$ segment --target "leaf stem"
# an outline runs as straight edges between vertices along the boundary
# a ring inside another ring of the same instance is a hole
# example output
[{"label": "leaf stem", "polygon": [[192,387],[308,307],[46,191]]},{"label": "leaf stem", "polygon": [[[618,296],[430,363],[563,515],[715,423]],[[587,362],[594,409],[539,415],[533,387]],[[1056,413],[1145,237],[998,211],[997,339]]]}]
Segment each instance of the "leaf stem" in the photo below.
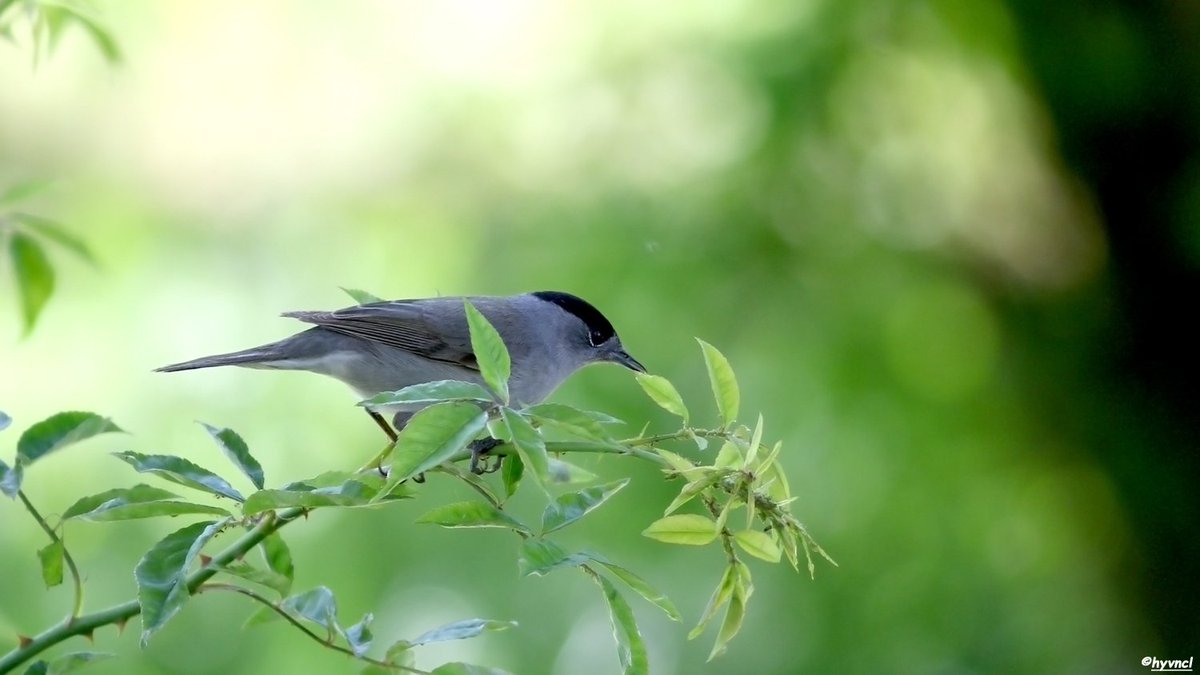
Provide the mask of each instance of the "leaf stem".
[{"label": "leaf stem", "polygon": [[[103,610],[74,617],[46,630],[0,657],[0,675],[10,672],[24,662],[57,644],[75,636],[90,636],[96,628],[124,622],[140,613],[141,608],[136,599]],[[269,514],[228,547],[214,556],[209,564],[192,573],[187,580],[187,589],[192,592],[218,572],[221,567],[245,554],[264,539],[304,513],[303,508],[291,508]]]},{"label": "leaf stem", "polygon": [[333,643],[310,629],[274,602],[258,593],[252,589],[232,584],[218,583],[206,583],[200,585],[196,590],[196,594],[211,590],[237,593],[248,597],[264,605],[286,620],[293,626],[323,646],[337,652],[343,653],[363,662],[391,670],[397,670],[420,675],[429,675],[428,672],[402,665],[390,663],[365,656],[360,656],[352,650]]},{"label": "leaf stem", "polygon": [[53,543],[61,544],[63,551],[63,557],[72,578],[74,598],[71,612],[64,622],[69,625],[81,614],[83,603],[83,588],[80,574],[71,554],[55,531],[45,520],[27,497],[23,491],[18,490],[18,497],[28,511],[49,537]]}]

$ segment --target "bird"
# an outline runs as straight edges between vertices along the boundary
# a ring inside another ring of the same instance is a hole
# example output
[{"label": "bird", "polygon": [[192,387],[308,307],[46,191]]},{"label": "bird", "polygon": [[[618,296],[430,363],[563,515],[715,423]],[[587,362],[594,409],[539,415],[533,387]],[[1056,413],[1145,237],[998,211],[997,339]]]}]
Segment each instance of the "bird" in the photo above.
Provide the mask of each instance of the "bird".
[{"label": "bird", "polygon": [[[627,352],[611,322],[594,306],[576,295],[560,291],[538,291],[509,296],[439,297],[372,302],[330,311],[290,311],[282,314],[314,326],[280,341],[238,351],[203,357],[157,368],[156,372],[172,372],[223,366],[236,366],[258,369],[309,371],[333,377],[349,385],[363,399],[431,381],[455,380],[484,384],[471,343],[464,301],[468,301],[492,323],[509,351],[511,361],[510,398],[517,406],[541,403],[570,375],[587,365],[602,362],[616,363],[641,374],[647,369]],[[368,406],[366,410],[392,441],[420,407],[396,406],[385,409],[393,414],[391,429],[378,410]],[[472,469],[478,471],[478,457],[497,444],[492,438],[472,445]]]}]

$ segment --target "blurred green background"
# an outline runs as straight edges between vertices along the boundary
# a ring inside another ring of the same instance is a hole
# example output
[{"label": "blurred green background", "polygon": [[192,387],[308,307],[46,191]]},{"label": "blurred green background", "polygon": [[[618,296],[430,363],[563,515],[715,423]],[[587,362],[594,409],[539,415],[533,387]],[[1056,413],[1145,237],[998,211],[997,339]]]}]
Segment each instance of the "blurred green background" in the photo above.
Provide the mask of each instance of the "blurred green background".
[{"label": "blurred green background", "polygon": [[[870,2],[854,0],[664,3],[540,0],[326,3],[100,3],[126,58],[110,68],[81,32],[68,33],[54,56],[33,68],[28,43],[0,44],[0,188],[34,176],[57,181],[26,209],[67,223],[97,251],[99,270],[58,255],[59,288],[31,339],[22,340],[8,271],[0,320],[0,407],[16,421],[0,438],[6,460],[21,429],[61,409],[97,410],[134,434],[101,438],[37,464],[25,478],[28,495],[51,514],[81,495],[139,481],[109,450],[178,453],[214,469],[227,467],[194,419],[235,428],[245,437],[275,484],[360,464],[382,440],[342,385],[315,376],[226,369],[166,376],[149,372],[161,364],[271,341],[300,328],[277,313],[348,305],[339,284],[394,298],[565,289],[590,299],[615,321],[629,350],[704,411],[709,393],[694,335],[713,342],[729,356],[742,382],[744,412],[763,411],[769,438],[783,438],[797,514],[842,566],[819,565],[815,582],[783,566],[753,565],[757,589],[744,630],[724,658],[705,664],[711,634],[696,642],[651,607],[634,599],[656,673],[938,672],[949,673],[1140,672],[1141,657],[1189,658],[1199,644],[1196,338],[1182,322],[1195,311],[1200,249],[1200,7],[1196,2]],[[411,523],[430,506],[470,495],[435,478],[421,500],[383,509],[319,513],[285,531],[298,563],[297,589],[331,585],[348,623],[373,610],[379,640],[410,636],[446,621],[473,616],[519,620],[518,630],[425,649],[419,666],[465,658],[525,673],[606,674],[619,669],[600,595],[581,574],[517,579],[514,538],[501,532],[450,532]],[[240,630],[251,609],[242,598],[202,596],[140,652],[135,629],[99,631],[95,647],[123,655],[90,673],[355,673],[354,665],[279,624]],[[598,514],[563,533],[568,543],[603,551],[665,589],[694,623],[721,571],[719,550],[679,550],[638,536],[677,490],[646,467],[611,458],[584,462],[603,476],[633,475],[633,484]],[[68,588],[42,590],[35,553],[43,537],[18,504],[0,499],[0,651],[57,620],[70,601]],[[73,523],[65,535],[88,580],[90,609],[132,597],[135,559],[178,522]],[[626,371],[600,366],[576,375],[555,399],[667,428]]]}]

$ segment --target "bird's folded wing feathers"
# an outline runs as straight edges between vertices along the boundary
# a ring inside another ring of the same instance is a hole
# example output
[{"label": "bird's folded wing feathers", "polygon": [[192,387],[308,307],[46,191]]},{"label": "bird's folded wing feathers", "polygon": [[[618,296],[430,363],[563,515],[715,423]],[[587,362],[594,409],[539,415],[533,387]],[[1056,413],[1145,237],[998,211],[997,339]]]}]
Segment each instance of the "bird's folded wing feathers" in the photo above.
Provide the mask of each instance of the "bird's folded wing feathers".
[{"label": "bird's folded wing feathers", "polygon": [[445,326],[433,326],[415,303],[397,301],[350,307],[330,312],[320,311],[306,311],[286,312],[283,316],[293,318],[337,332],[413,353],[430,359],[450,363],[473,370],[478,370],[478,365],[470,343],[469,334],[465,334],[465,317],[463,321],[463,331],[447,331]]}]

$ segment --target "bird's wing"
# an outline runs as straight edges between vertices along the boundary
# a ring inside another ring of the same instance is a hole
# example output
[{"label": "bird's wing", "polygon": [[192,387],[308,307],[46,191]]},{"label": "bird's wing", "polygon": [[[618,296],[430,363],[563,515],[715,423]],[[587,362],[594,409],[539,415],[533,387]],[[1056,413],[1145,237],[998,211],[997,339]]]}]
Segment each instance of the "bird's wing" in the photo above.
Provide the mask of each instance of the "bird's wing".
[{"label": "bird's wing", "polygon": [[282,315],[320,326],[333,331],[413,353],[430,359],[449,363],[472,370],[479,370],[478,364],[472,349],[464,315],[458,320],[437,319],[428,309],[428,300],[399,300],[354,306],[329,312],[315,311],[286,312]]}]

